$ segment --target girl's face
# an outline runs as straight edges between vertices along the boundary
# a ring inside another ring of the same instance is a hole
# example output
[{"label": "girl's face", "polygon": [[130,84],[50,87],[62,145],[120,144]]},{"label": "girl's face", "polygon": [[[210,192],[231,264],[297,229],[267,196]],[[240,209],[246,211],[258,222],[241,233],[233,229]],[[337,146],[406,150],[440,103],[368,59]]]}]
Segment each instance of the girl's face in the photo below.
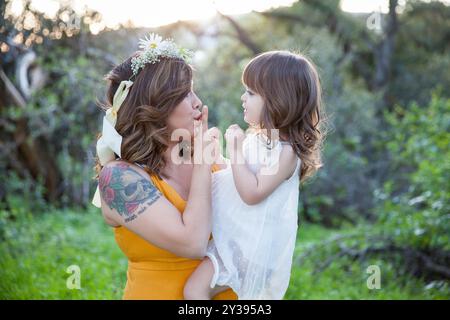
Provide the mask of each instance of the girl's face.
[{"label": "girl's face", "polygon": [[260,124],[261,120],[264,103],[263,97],[254,92],[250,89],[246,87],[246,91],[244,93],[241,97],[243,103],[242,105],[244,109],[244,118],[245,122],[251,125],[256,126]]},{"label": "girl's face", "polygon": [[173,111],[170,115],[167,121],[169,132],[173,132],[173,130],[178,129],[186,129],[193,137],[194,129],[194,120],[200,120],[202,115],[200,109],[201,111],[202,102],[198,97],[192,89],[189,94],[185,97]]}]

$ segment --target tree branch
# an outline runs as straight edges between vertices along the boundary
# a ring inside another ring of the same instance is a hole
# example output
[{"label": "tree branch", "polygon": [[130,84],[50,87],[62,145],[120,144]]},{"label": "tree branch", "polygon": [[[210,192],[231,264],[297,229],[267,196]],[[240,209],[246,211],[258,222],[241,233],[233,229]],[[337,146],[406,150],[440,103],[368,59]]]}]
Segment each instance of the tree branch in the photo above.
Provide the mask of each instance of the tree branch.
[{"label": "tree branch", "polygon": [[262,49],[255,43],[244,29],[232,18],[231,17],[221,13],[221,12],[217,11],[219,15],[220,16],[225,19],[228,20],[237,33],[238,38],[245,46],[251,50],[254,55],[256,55],[262,52]]}]

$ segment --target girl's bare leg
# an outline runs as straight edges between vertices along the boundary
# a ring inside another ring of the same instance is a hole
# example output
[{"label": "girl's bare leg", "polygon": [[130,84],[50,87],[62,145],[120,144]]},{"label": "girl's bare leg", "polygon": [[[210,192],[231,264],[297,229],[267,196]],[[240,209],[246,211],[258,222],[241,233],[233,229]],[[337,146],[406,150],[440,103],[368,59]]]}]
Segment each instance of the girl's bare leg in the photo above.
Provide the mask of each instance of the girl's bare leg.
[{"label": "girl's bare leg", "polygon": [[187,300],[211,300],[215,295],[228,289],[230,287],[224,286],[216,286],[211,290],[210,285],[214,273],[214,269],[213,265],[211,261],[207,256],[203,260],[191,275],[185,285],[184,290],[184,298]]}]

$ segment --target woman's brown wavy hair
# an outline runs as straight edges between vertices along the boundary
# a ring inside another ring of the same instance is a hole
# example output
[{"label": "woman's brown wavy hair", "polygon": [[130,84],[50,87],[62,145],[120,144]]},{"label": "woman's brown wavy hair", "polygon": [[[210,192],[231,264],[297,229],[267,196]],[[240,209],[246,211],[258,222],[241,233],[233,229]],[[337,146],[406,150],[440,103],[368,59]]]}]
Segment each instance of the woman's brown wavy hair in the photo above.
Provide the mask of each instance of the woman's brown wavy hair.
[{"label": "woman's brown wavy hair", "polygon": [[321,130],[325,114],[323,113],[321,101],[321,87],[318,73],[312,62],[304,56],[286,51],[269,51],[261,54],[252,59],[245,67],[242,77],[243,84],[263,97],[264,103],[260,125],[261,129],[267,129],[270,140],[270,129],[278,129],[280,138],[289,142],[301,160],[300,178],[302,182],[313,175],[323,165],[321,159],[321,148],[325,135]]},{"label": "woman's brown wavy hair", "polygon": [[[182,59],[162,57],[159,62],[145,65],[133,80],[133,84],[125,100],[119,110],[115,127],[117,131],[123,138],[121,148],[121,158],[128,162],[146,165],[151,174],[160,175],[161,169],[166,165],[162,155],[168,147],[170,136],[167,125],[167,119],[176,106],[188,95],[192,87],[192,67]],[[111,108],[114,95],[121,81],[132,78],[131,60],[138,52],[108,72],[105,78],[108,82],[106,98],[106,103],[101,104],[102,109]],[[97,157],[95,169],[97,176],[102,168]]]}]

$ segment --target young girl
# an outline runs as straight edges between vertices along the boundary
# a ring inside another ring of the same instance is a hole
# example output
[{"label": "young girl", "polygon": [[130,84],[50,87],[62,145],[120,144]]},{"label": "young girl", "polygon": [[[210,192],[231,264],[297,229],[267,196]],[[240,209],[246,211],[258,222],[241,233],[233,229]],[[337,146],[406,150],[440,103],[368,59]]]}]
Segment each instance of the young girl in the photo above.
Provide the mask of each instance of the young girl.
[{"label": "young girl", "polygon": [[240,299],[282,299],[289,284],[292,260],[296,239],[299,183],[321,167],[319,147],[323,138],[319,129],[321,110],[321,91],[318,74],[312,63],[304,56],[284,51],[265,52],[251,60],[245,68],[242,78],[246,91],[242,96],[245,122],[253,129],[247,136],[237,125],[230,126],[225,134],[229,156],[223,169],[214,173],[212,187],[213,237],[208,246],[206,257],[189,278],[184,289],[185,299],[210,299],[218,293],[231,287]]}]

